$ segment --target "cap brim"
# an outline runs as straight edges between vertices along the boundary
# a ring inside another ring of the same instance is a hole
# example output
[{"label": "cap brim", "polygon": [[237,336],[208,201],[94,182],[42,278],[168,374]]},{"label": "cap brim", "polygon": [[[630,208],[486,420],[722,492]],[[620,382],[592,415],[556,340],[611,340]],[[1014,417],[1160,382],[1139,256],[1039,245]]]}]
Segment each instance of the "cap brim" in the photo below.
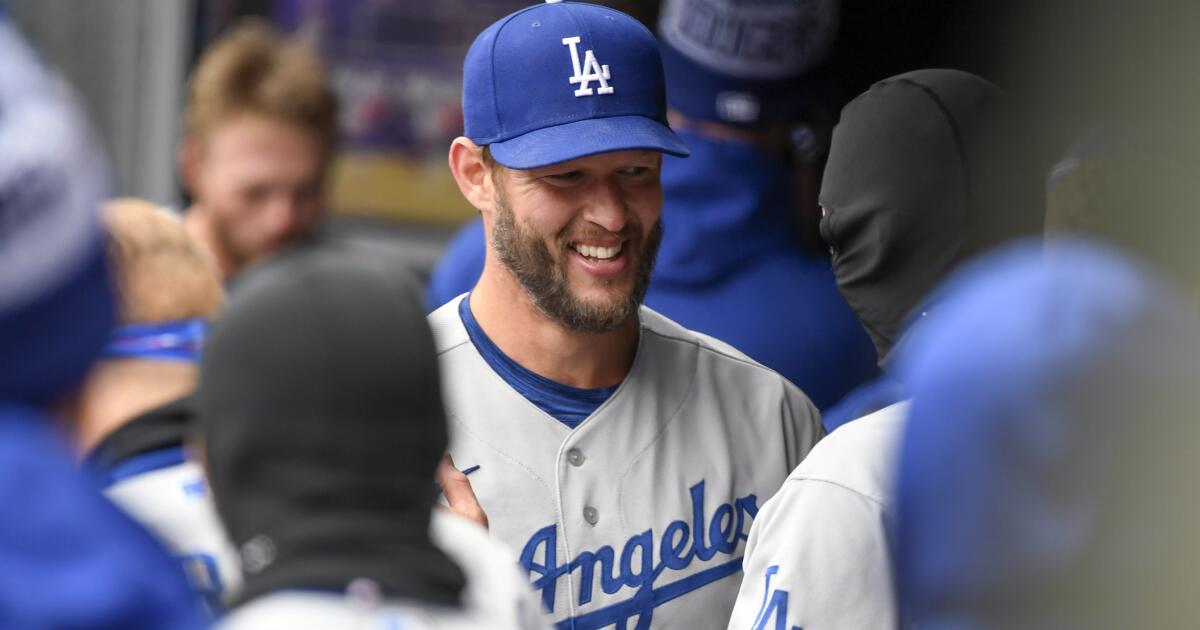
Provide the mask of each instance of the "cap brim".
[{"label": "cap brim", "polygon": [[652,119],[641,116],[619,116],[584,120],[536,130],[508,140],[488,145],[492,156],[499,163],[509,168],[523,170],[538,168],[597,154],[625,150],[645,150],[656,151],[685,158],[691,153],[685,143],[667,126]]}]

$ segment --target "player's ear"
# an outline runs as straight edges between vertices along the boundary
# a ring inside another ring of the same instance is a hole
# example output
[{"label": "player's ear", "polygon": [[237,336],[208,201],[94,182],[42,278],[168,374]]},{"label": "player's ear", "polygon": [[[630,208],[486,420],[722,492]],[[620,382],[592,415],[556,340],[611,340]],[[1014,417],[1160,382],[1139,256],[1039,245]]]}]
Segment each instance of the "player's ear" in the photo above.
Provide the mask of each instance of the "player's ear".
[{"label": "player's ear", "polygon": [[491,212],[495,192],[489,166],[485,163],[482,153],[482,148],[466,137],[459,137],[452,143],[449,153],[449,166],[461,192],[470,204],[482,212]]},{"label": "player's ear", "polygon": [[184,187],[191,195],[196,196],[196,185],[199,178],[199,172],[201,168],[202,152],[199,139],[194,134],[186,134],[180,141],[177,153],[177,158],[180,177]]},{"label": "player's ear", "polygon": [[189,459],[199,464],[203,471],[207,479],[208,476],[208,466],[207,453],[203,437],[199,435],[194,435],[185,440],[185,451]]}]

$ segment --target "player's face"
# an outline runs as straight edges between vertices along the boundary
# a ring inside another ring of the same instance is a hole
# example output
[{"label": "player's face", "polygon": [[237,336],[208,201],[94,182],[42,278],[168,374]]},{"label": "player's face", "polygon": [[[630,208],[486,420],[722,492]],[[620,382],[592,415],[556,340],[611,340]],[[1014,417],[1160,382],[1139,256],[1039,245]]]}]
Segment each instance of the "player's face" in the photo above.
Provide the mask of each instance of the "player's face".
[{"label": "player's face", "polygon": [[660,178],[661,154],[648,151],[622,151],[591,156],[526,172],[501,168],[497,178],[496,211],[491,240],[498,259],[518,278],[542,313],[577,332],[602,332],[620,327],[636,317],[637,309],[645,295],[661,236],[660,218],[663,200]]},{"label": "player's face", "polygon": [[322,219],[322,198],[325,161],[318,135],[293,125],[259,116],[246,115],[221,124],[205,137],[191,191],[197,204],[208,217],[218,247],[235,268],[240,268],[311,234]]}]

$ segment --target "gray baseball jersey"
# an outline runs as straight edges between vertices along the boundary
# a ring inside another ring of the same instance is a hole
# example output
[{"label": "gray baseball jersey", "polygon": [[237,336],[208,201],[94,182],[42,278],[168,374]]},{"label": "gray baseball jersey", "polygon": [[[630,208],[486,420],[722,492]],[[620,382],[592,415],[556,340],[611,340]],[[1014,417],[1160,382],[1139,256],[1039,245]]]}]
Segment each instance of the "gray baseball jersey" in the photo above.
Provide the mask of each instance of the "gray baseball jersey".
[{"label": "gray baseball jersey", "polygon": [[214,616],[222,611],[222,607],[240,587],[241,576],[236,554],[219,519],[201,467],[193,461],[186,460],[179,463],[146,471],[118,481],[105,490],[106,496],[160,540],[170,553],[179,559],[194,590],[204,597],[206,605]]},{"label": "gray baseball jersey", "polygon": [[840,628],[893,630],[897,621],[886,527],[896,444],[907,413],[907,403],[897,403],[844,425],[822,440],[786,481],[780,491],[764,505],[753,525],[745,551],[744,577],[728,629],[773,628],[822,630]]},{"label": "gray baseball jersey", "polygon": [[492,628],[499,630],[531,630],[545,627],[532,592],[524,583],[518,573],[512,551],[490,538],[487,531],[474,523],[442,510],[434,510],[430,530],[432,540],[460,566],[467,578],[466,589],[462,595],[463,607],[456,609],[402,601],[369,601],[352,593],[342,594],[307,591],[284,591],[259,598],[235,610],[219,628],[223,630],[260,630],[264,628],[364,630],[432,630]]},{"label": "gray baseball jersey", "polygon": [[631,371],[611,397],[573,430],[537,408],[495,373],[470,340],[458,312],[461,296],[429,315],[439,352],[451,431],[451,452],[457,465],[467,471],[480,503],[489,515],[493,535],[520,552],[520,560],[551,620],[572,628],[636,627],[723,628],[737,596],[744,543],[761,502],[772,495],[821,435],[819,415],[806,396],[786,380],[723,343],[688,330],[645,307],[641,308],[639,341]]}]

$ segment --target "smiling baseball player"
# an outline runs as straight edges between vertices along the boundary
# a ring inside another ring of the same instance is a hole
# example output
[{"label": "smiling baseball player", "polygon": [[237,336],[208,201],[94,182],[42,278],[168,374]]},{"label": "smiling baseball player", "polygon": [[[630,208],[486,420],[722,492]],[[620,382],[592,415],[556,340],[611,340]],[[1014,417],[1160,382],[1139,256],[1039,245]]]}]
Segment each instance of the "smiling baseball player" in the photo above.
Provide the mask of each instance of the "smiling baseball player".
[{"label": "smiling baseball player", "polygon": [[806,396],[782,377],[721,342],[687,330],[641,305],[661,233],[662,190],[658,174],[663,153],[684,156],[688,150],[666,124],[663,79],[657,43],[643,25],[615,10],[583,3],[549,3],[520,10],[487,28],[469,49],[464,66],[465,134],[450,147],[449,165],[466,199],[481,211],[489,242],[484,272],[473,290],[429,315],[437,341],[452,431],[451,454],[473,484],[495,536],[514,547],[550,618],[565,628],[725,627],[741,579],[741,555],[753,516],[822,434],[818,414]]}]

